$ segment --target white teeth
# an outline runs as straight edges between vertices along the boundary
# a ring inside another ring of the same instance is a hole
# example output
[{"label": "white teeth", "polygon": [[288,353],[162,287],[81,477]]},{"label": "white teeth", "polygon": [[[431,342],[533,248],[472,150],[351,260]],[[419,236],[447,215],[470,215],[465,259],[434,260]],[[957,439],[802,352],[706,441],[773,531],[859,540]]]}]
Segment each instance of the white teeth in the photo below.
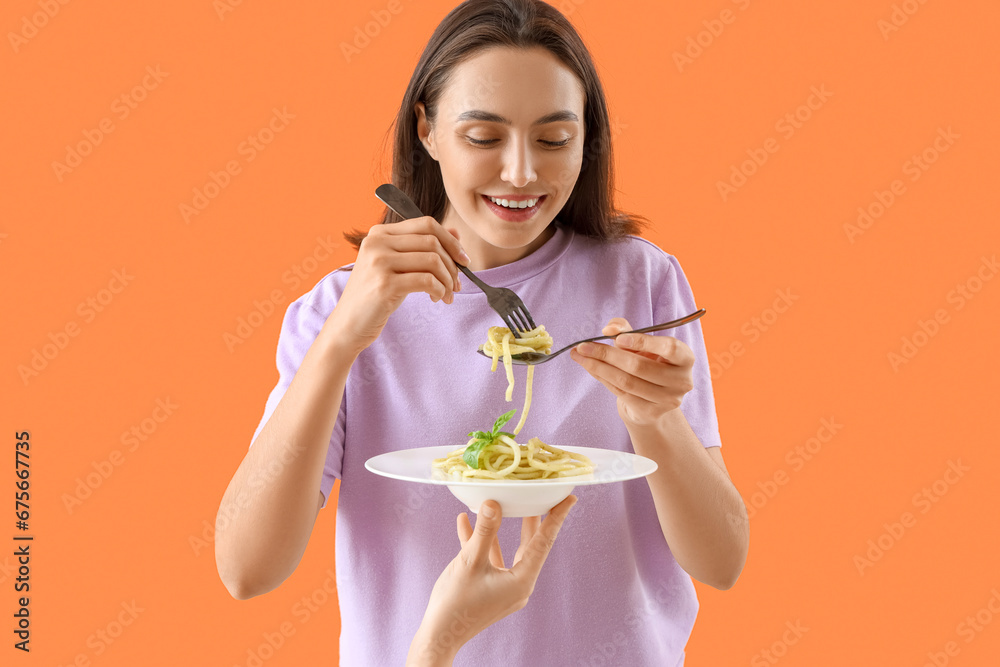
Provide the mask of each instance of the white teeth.
[{"label": "white teeth", "polygon": [[496,204],[509,208],[516,209],[522,209],[534,206],[538,202],[539,198],[530,199],[518,202],[504,199],[499,199],[491,196],[489,199]]}]

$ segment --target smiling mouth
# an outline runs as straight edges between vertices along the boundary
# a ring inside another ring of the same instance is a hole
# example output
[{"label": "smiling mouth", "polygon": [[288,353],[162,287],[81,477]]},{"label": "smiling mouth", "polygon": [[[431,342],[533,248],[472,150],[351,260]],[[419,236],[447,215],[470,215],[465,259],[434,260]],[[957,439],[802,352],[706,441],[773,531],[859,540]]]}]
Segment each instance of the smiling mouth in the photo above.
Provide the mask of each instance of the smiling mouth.
[{"label": "smiling mouth", "polygon": [[[535,217],[542,205],[547,200],[547,195],[542,195],[538,197],[523,198],[514,201],[482,194],[481,198],[496,218],[511,223],[525,223]],[[503,205],[506,200],[507,205]],[[523,202],[524,206],[520,207]]]},{"label": "smiling mouth", "polygon": [[519,197],[515,199],[511,199],[486,195],[482,195],[496,205],[515,211],[531,208],[545,198],[545,195],[534,197]]}]

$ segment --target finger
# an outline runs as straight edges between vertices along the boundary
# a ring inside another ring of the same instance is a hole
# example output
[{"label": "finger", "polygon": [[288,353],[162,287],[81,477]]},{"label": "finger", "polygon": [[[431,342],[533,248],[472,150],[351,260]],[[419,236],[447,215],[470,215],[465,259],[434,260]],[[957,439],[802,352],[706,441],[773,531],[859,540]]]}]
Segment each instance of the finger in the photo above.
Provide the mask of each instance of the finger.
[{"label": "finger", "polygon": [[457,516],[457,528],[461,546],[463,548],[470,538],[473,532],[467,513],[463,512]]},{"label": "finger", "polygon": [[643,334],[624,334],[616,338],[614,344],[619,348],[639,352],[654,354],[674,366],[692,366],[695,359],[693,352],[687,344],[671,336]]},{"label": "finger", "polygon": [[[442,246],[436,237],[426,234],[412,234],[403,236],[397,235],[387,237],[384,242],[388,248],[401,256],[413,254],[432,254],[438,256],[441,271],[436,273],[441,279],[443,284],[453,289],[457,286],[458,274],[458,269],[455,263]],[[405,272],[400,269],[396,272]]]},{"label": "finger", "polygon": [[541,519],[538,515],[531,517],[524,517],[522,520],[520,544],[515,554],[513,563],[515,564],[520,561],[527,546],[541,523]]},{"label": "finger", "polygon": [[654,423],[664,414],[681,405],[680,401],[675,400],[668,403],[654,403],[630,394],[627,394],[605,382],[601,381],[610,392],[615,395],[631,420],[640,423]]},{"label": "finger", "polygon": [[483,502],[477,515],[474,529],[472,535],[463,549],[468,551],[470,556],[475,562],[484,563],[488,561],[502,518],[499,504],[491,499]]},{"label": "finger", "polygon": [[432,273],[450,294],[455,285],[455,280],[441,256],[437,252],[427,252],[403,252],[397,253],[390,257],[387,263],[390,269],[396,273]]},{"label": "finger", "polygon": [[622,331],[627,331],[633,329],[625,318],[612,318],[602,331],[602,335],[614,335]]},{"label": "finger", "polygon": [[671,396],[660,402],[652,402],[622,390],[602,378],[594,376],[597,380],[611,392],[615,397],[623,402],[628,412],[636,417],[641,417],[647,420],[655,420],[658,416],[675,408],[679,408],[682,401],[675,396]]},{"label": "finger", "polygon": [[456,236],[450,233],[447,229],[431,216],[424,216],[419,218],[415,218],[391,225],[386,225],[388,234],[431,234],[436,237],[452,260],[467,265],[471,261]]},{"label": "finger", "polygon": [[512,569],[516,575],[530,578],[532,581],[536,580],[541,568],[549,554],[564,520],[577,500],[576,496],[571,495],[551,509],[545,519],[531,538],[520,561]]},{"label": "finger", "polygon": [[501,569],[505,569],[504,561],[498,537],[496,534],[494,538],[490,553],[490,561],[493,566]]},{"label": "finger", "polygon": [[650,402],[639,398],[625,392],[601,377],[593,376],[614,395],[624,401],[628,402],[633,401],[642,405],[652,407],[655,405]]},{"label": "finger", "polygon": [[443,300],[449,294],[436,275],[424,272],[422,273],[395,273],[390,285],[387,297],[404,297],[409,294],[422,292],[430,295],[431,300],[435,302]]},{"label": "finger", "polygon": [[664,362],[653,361],[628,351],[617,349],[611,346],[596,344],[587,355],[575,349],[571,352],[572,358],[580,363],[592,376],[613,386],[626,395],[632,395],[654,403],[668,401],[677,389],[683,388],[688,373],[686,369],[669,365]]},{"label": "finger", "polygon": [[[414,219],[406,222],[383,226],[392,229],[382,234],[382,241],[387,247],[399,253],[422,252],[432,252],[437,253],[451,278],[450,282],[445,283],[455,289],[460,286],[458,282],[458,270],[454,260],[449,253],[438,236],[440,225],[433,229],[433,233],[428,233],[426,224],[418,221],[423,219]],[[453,241],[457,240],[450,234],[445,235]]]},{"label": "finger", "polygon": [[[456,272],[455,285],[455,291],[461,291],[462,287],[461,276]],[[448,231],[457,239],[460,241],[459,231],[455,229],[449,229]],[[465,263],[468,264],[468,262]]]},{"label": "finger", "polygon": [[[605,335],[614,336],[622,332],[631,331],[634,327],[631,326],[625,318],[613,318],[605,328],[603,332]],[[638,351],[638,353],[647,358],[655,360],[659,360],[658,355],[644,351]]]},{"label": "finger", "polygon": [[522,519],[521,540],[521,544],[527,544],[530,540],[537,530],[541,522],[541,516],[533,516],[531,517],[525,517]]}]

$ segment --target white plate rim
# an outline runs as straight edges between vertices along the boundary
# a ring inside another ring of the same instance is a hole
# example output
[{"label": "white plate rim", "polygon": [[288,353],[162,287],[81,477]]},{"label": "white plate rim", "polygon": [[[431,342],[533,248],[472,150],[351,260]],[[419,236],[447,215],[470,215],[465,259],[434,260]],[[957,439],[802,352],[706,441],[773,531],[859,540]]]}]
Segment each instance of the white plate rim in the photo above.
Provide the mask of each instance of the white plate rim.
[{"label": "white plate rim", "polygon": [[600,448],[576,446],[559,446],[560,449],[583,454],[594,459],[594,452],[601,452],[597,459],[607,455],[624,457],[630,472],[602,477],[600,469],[594,473],[595,477],[588,479],[574,477],[538,480],[486,480],[482,479],[469,481],[426,478],[389,472],[376,468],[379,459],[387,459],[405,452],[411,455],[426,452],[430,466],[430,459],[439,458],[459,448],[453,445],[438,445],[397,450],[377,455],[366,460],[365,467],[369,472],[383,477],[405,481],[444,486],[472,486],[484,488],[497,487],[537,487],[542,485],[563,486],[583,486],[628,481],[648,476],[657,470],[658,464],[653,460],[635,453]]}]

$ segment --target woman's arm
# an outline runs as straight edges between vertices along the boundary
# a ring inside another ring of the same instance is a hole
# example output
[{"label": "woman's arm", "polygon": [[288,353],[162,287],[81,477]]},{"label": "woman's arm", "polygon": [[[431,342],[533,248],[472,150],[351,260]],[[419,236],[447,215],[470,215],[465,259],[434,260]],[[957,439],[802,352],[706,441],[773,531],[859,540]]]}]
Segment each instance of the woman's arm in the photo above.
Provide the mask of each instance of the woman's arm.
[{"label": "woman's arm", "polygon": [[323,499],[319,491],[326,457],[349,371],[359,351],[341,344],[335,308],[304,357],[288,388],[241,463],[224,494],[216,521],[215,549],[218,572],[227,589],[236,599],[246,599],[273,590],[294,571],[304,552]]},{"label": "woman's arm", "polygon": [[[678,564],[695,579],[722,590],[733,587],[745,563],[749,545],[748,515],[741,496],[721,464],[721,455],[708,453],[691,428],[680,408],[684,395],[693,388],[692,373],[694,354],[686,344],[674,337],[632,334],[616,338],[613,345],[589,345],[583,353],[577,347],[570,356],[617,397],[618,412],[628,430],[636,453],[657,461],[658,469],[647,478],[661,530]],[[614,318],[603,331],[607,336],[632,328],[624,318]]]},{"label": "woman's arm", "polygon": [[727,590],[733,586],[741,573],[747,557],[749,542],[748,515],[741,496],[727,474],[698,439],[681,411],[676,409],[666,413],[660,425],[646,427],[632,426],[628,428],[636,453],[657,461],[658,469],[647,478],[662,531],[678,564],[695,579],[721,590]]},{"label": "woman's arm", "polygon": [[452,304],[455,289],[460,289],[455,261],[468,261],[455,232],[449,232],[432,218],[426,216],[388,225],[374,224],[359,248],[358,257],[339,300],[300,363],[286,391],[241,464],[224,495],[216,522],[216,559],[221,579],[234,597],[242,600],[274,589],[294,571],[304,551],[315,522],[323,469],[350,369],[360,353],[378,338],[390,316],[410,293],[425,292],[434,300]]}]

